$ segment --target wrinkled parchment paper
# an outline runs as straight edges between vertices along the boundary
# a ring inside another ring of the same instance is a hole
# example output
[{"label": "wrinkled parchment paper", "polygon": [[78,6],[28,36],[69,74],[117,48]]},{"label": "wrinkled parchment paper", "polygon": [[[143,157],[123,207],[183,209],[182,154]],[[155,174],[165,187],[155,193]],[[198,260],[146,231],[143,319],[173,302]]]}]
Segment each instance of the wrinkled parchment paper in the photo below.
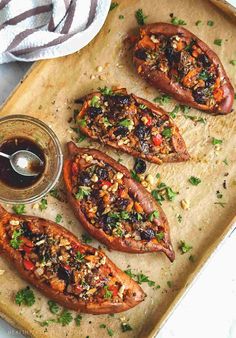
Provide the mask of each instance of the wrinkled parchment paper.
[{"label": "wrinkled parchment paper", "polygon": [[[47,327],[42,327],[36,322],[53,318],[52,314],[48,311],[47,299],[35,290],[36,302],[31,308],[14,304],[14,294],[26,284],[2,257],[0,260],[0,269],[6,272],[0,276],[0,309],[2,316],[19,328],[23,329],[25,334],[34,337],[46,337],[95,338],[108,335],[106,329],[99,328],[100,324],[104,323],[115,332],[114,337],[150,337],[155,334],[176,300],[183,292],[186,287],[229,228],[231,221],[235,215],[235,207],[236,187],[235,183],[236,163],[236,112],[226,116],[211,116],[192,109],[189,114],[206,118],[206,124],[194,122],[184,118],[181,112],[175,120],[181,131],[192,159],[187,163],[155,165],[148,163],[148,172],[154,175],[161,173],[161,180],[170,186],[179,193],[173,202],[163,202],[163,208],[169,220],[172,240],[176,253],[176,260],[172,265],[163,254],[153,254],[137,255],[105,250],[110,258],[122,269],[129,267],[135,272],[142,272],[159,285],[161,289],[155,289],[144,283],[143,288],[147,294],[146,300],[134,309],[111,317],[107,315],[96,316],[90,315],[82,315],[81,327],[77,327],[74,322],[64,328],[59,324],[51,324]],[[229,61],[236,58],[236,28],[229,18],[206,0],[155,0],[118,1],[120,5],[110,13],[103,29],[93,42],[78,53],[58,59],[37,63],[30,73],[1,110],[1,115],[14,114],[27,114],[39,118],[48,124],[57,134],[65,151],[65,143],[76,135],[71,131],[68,121],[76,107],[72,101],[104,85],[126,87],[128,91],[151,100],[160,94],[137,75],[131,61],[131,53],[128,47],[123,41],[129,32],[134,32],[137,25],[134,14],[138,8],[142,8],[148,23],[161,21],[170,22],[170,13],[186,21],[186,27],[205,41],[219,55],[235,88],[236,85],[236,66],[231,65]],[[34,206],[27,206],[27,213],[38,215],[55,221],[56,214],[63,214],[63,225],[79,236],[83,233],[82,227],[74,217],[69,205],[47,196],[48,208],[42,212]],[[178,248],[181,239],[193,247],[191,251],[182,255]],[[124,333],[120,332],[121,319],[129,322],[134,330]],[[192,175],[200,178],[202,182],[197,186],[192,186],[187,180]],[[123,163],[132,168],[133,158],[122,154]],[[222,139],[223,143],[217,149],[211,144],[212,137]],[[93,143],[93,146],[101,148],[116,159],[116,152]],[[185,198],[190,204],[190,210],[182,210],[180,203]],[[176,102],[172,101],[164,107],[167,111],[172,111]],[[215,38],[222,39],[222,47],[217,46],[213,43]],[[224,195],[219,201],[216,196],[216,190]],[[208,20],[214,21],[214,27],[207,26]],[[218,201],[226,203],[223,207],[214,203]],[[195,263],[189,260],[190,255],[195,256]],[[178,214],[182,215],[182,222],[178,223]],[[202,20],[199,26],[194,25],[197,20]],[[225,179],[227,189],[222,188]],[[168,287],[167,281],[171,281],[172,287]],[[82,146],[88,145],[87,141],[83,141]],[[92,245],[99,245],[94,239]],[[123,15],[125,19],[119,19],[119,15]],[[228,166],[223,162],[227,158]]]}]

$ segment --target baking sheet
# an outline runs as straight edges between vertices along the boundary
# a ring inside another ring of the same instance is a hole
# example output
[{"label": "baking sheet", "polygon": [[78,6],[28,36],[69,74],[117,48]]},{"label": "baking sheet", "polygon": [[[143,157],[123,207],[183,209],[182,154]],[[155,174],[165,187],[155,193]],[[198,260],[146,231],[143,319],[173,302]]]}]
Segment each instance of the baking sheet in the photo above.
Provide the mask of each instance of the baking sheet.
[{"label": "baking sheet", "polygon": [[[197,123],[185,118],[180,114],[175,120],[181,131],[191,155],[191,160],[186,163],[157,165],[148,164],[148,172],[154,174],[161,173],[161,180],[180,193],[173,202],[164,202],[163,207],[170,224],[172,240],[176,253],[176,260],[172,265],[163,254],[126,254],[113,251],[106,253],[118,266],[125,270],[129,265],[133,272],[142,272],[159,285],[161,289],[154,289],[145,284],[141,284],[148,296],[142,304],[131,310],[111,317],[107,315],[99,316],[83,315],[80,328],[73,323],[63,328],[57,324],[52,324],[45,328],[40,327],[36,321],[52,318],[47,306],[47,299],[35,290],[38,299],[32,308],[19,307],[14,304],[14,294],[26,284],[1,257],[0,266],[5,272],[0,278],[1,285],[0,310],[4,318],[23,330],[26,335],[36,337],[54,337],[56,332],[58,337],[88,337],[108,336],[107,331],[98,327],[103,323],[114,330],[115,336],[130,337],[153,337],[160,327],[174,305],[211,253],[229,230],[235,214],[235,204],[236,186],[235,182],[236,164],[236,114],[215,117],[191,109],[190,115],[206,118],[207,124]],[[236,67],[228,62],[236,57],[236,34],[235,24],[225,15],[209,2],[204,0],[178,0],[174,2],[166,0],[132,0],[119,2],[119,6],[110,13],[105,25],[99,35],[88,46],[78,53],[58,59],[37,63],[24,81],[17,89],[3,107],[0,114],[4,115],[20,113],[35,116],[47,123],[57,134],[65,151],[65,143],[75,136],[71,131],[68,121],[76,107],[73,103],[74,99],[105,85],[110,86],[124,86],[131,92],[151,100],[158,95],[158,91],[152,88],[143,80],[138,77],[131,62],[131,53],[124,41],[128,33],[133,32],[136,26],[134,14],[138,8],[142,8],[148,23],[160,21],[170,22],[170,13],[186,21],[186,27],[205,41],[219,55],[234,86],[236,85]],[[54,220],[58,213],[63,215],[63,225],[79,236],[83,233],[83,229],[66,203],[59,202],[51,197],[47,197],[49,208],[42,212],[35,206],[27,206],[28,213]],[[182,255],[177,247],[182,239],[193,247],[189,253]],[[128,321],[134,330],[121,334],[120,324],[122,320]],[[192,175],[200,178],[202,182],[196,187],[189,184],[187,179]],[[212,136],[224,140],[218,151],[211,143]],[[115,158],[119,158],[116,152],[93,143],[95,147],[102,149]],[[133,158],[122,154],[123,163],[132,168]],[[224,208],[214,203],[219,201],[216,196],[218,189],[223,195]],[[190,210],[183,210],[179,203],[183,199],[190,201]],[[175,103],[173,99],[165,108],[170,112],[174,107]],[[217,38],[222,39],[222,47],[217,46],[212,42]],[[208,20],[214,20],[214,27],[207,26]],[[181,224],[177,219],[178,214],[183,215]],[[194,255],[195,262],[189,261],[189,255]],[[196,20],[202,20],[201,25],[195,26]],[[227,189],[222,188],[226,179]],[[169,280],[172,284],[171,288],[166,284]],[[124,20],[119,19],[119,15],[124,15]],[[94,239],[92,245],[99,245]],[[102,71],[98,71],[98,66],[102,66]],[[79,145],[88,145],[86,141]],[[228,166],[223,162],[227,158]]]}]

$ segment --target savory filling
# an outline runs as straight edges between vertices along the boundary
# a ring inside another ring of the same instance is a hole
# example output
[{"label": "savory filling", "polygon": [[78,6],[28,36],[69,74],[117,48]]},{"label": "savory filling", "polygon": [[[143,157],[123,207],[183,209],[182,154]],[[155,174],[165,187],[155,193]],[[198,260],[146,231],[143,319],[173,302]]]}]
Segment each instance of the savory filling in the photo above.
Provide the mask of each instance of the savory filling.
[{"label": "savory filling", "polygon": [[87,105],[81,114],[80,112],[78,122],[80,126],[87,128],[91,137],[95,137],[106,143],[108,141],[117,143],[120,146],[125,146],[133,149],[136,151],[161,157],[163,155],[174,152],[174,150],[171,138],[174,132],[173,128],[173,124],[168,115],[159,115],[155,114],[147,106],[140,104],[130,95],[119,94],[110,92],[110,95],[93,96],[91,100],[87,101]]},{"label": "savory filling", "polygon": [[24,269],[31,272],[36,279],[55,290],[68,296],[72,295],[80,300],[95,302],[103,302],[108,299],[114,302],[120,302],[125,298],[128,291],[121,283],[116,280],[111,269],[106,263],[106,257],[96,250],[69,240],[60,234],[56,235],[50,232],[50,228],[40,228],[32,221],[28,220],[21,221],[13,219],[6,225],[6,235],[10,246],[22,255]]},{"label": "savory filling", "polygon": [[136,200],[125,183],[123,174],[102,161],[94,159],[91,155],[85,154],[76,156],[72,165],[72,175],[73,193],[76,199],[80,200],[80,207],[84,215],[89,223],[93,224],[95,228],[102,229],[106,235],[117,237],[124,239],[131,239],[137,241],[143,241],[161,242],[165,238],[164,229],[159,224],[159,214],[157,210],[147,215],[138,200]]},{"label": "savory filling", "polygon": [[[224,79],[220,79],[218,69],[202,50],[194,39],[188,39],[179,34],[168,37],[162,34],[151,34],[149,35],[144,35],[138,44],[134,54],[136,58],[142,60],[149,66],[151,70],[157,70],[163,73],[165,73],[172,82],[178,82],[181,86],[190,90],[195,101],[199,104],[205,105],[210,108],[217,105],[222,101],[224,93],[221,87],[223,84]],[[141,67],[137,70],[140,72],[142,71]]]}]

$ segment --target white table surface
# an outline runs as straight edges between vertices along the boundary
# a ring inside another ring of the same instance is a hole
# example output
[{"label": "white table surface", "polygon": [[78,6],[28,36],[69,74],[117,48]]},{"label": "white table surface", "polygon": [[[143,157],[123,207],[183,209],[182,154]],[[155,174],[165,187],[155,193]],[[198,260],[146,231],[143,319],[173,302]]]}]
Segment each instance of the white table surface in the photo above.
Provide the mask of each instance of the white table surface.
[{"label": "white table surface", "polygon": [[[156,338],[236,338],[236,236],[236,231],[234,231],[209,261],[196,281],[160,332]],[[26,72],[30,65],[25,63],[12,63],[10,64],[0,65],[0,104],[4,101]],[[4,321],[0,319],[0,338],[23,338],[22,335]],[[236,0],[231,0],[230,2],[236,6]],[[116,333],[115,337],[120,336]]]}]

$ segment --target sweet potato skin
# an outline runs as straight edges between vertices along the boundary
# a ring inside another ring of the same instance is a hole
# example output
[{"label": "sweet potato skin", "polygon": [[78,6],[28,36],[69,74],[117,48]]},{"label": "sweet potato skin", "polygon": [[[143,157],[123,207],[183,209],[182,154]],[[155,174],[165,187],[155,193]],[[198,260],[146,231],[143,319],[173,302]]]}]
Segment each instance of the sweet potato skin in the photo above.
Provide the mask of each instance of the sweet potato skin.
[{"label": "sweet potato skin", "polygon": [[[181,87],[177,82],[172,82],[163,72],[156,70],[150,71],[149,67],[143,64],[143,61],[134,56],[132,57],[137,70],[141,67],[143,68],[139,74],[152,85],[164,92],[169,94],[181,103],[205,111],[214,115],[222,114],[227,114],[231,112],[234,98],[234,90],[230,81],[218,56],[211,50],[209,46],[201,40],[194,34],[182,27],[166,23],[159,23],[155,23],[144,26],[140,29],[140,33],[145,34],[156,34],[160,33],[166,36],[171,36],[176,34],[180,34],[187,38],[194,39],[199,47],[200,47],[212,63],[218,67],[219,74],[220,78],[224,78],[224,83],[221,87],[224,93],[224,99],[220,103],[218,107],[210,109],[207,105],[197,103],[192,96],[191,91],[186,88]],[[137,47],[137,43],[133,49],[135,51]]]},{"label": "sweet potato skin", "polygon": [[[165,239],[166,245],[164,246],[158,242],[154,243],[150,242],[144,243],[128,238],[123,240],[117,237],[106,235],[102,229],[98,229],[88,222],[88,221],[81,210],[79,201],[75,199],[72,193],[71,174],[71,160],[69,159],[65,160],[63,172],[65,185],[67,190],[68,200],[71,205],[76,217],[79,219],[86,231],[98,240],[106,245],[108,248],[130,253],[144,253],[161,251],[165,253],[170,260],[170,261],[174,261],[175,255],[171,244],[169,232],[169,227],[167,219],[162,209],[155,200],[140,183],[137,182],[132,179],[127,168],[105,154],[95,149],[79,148],[75,146],[73,142],[69,142],[68,145],[69,154],[72,158],[76,155],[85,153],[93,156],[93,157],[103,161],[111,166],[124,175],[124,180],[125,184],[139,201],[144,210],[149,213],[155,210],[159,211],[161,225],[164,227],[166,236]],[[153,221],[157,222],[159,221],[155,220]]]},{"label": "sweet potato skin", "polygon": [[[34,222],[40,224],[40,227],[50,227],[50,229],[54,235],[58,234],[66,238],[70,241],[81,246],[88,247],[87,245],[81,244],[73,234],[61,226],[51,221],[31,216],[17,216],[9,213],[0,205],[0,246],[2,254],[16,269],[22,278],[41,291],[44,295],[60,304],[66,308],[80,312],[95,314],[105,314],[121,312],[125,311],[135,306],[144,300],[145,295],[140,286],[122,271],[102,252],[102,256],[106,256],[106,262],[111,268],[115,277],[119,281],[131,291],[129,295],[127,295],[125,301],[117,303],[113,303],[109,300],[107,300],[102,303],[95,303],[79,300],[72,295],[66,295],[54,290],[50,287],[42,283],[36,279],[32,272],[25,270],[23,266],[23,259],[19,252],[13,249],[5,240],[6,234],[4,230],[4,224],[14,217],[14,219],[22,220],[26,219]],[[95,252],[95,248],[89,247],[90,251],[92,250]]]},{"label": "sweet potato skin", "polygon": [[[178,162],[187,161],[190,157],[188,152],[184,141],[179,131],[178,127],[174,124],[174,130],[172,140],[175,152],[168,154],[161,158],[152,154],[145,154],[139,151],[132,149],[128,146],[124,144],[120,145],[115,141],[107,140],[105,144],[120,151],[127,153],[135,157],[143,158],[143,159],[153,163],[159,164],[169,162]],[[141,105],[145,105],[155,114],[159,116],[166,115],[168,114],[160,107],[158,107],[149,101],[139,97],[133,94],[129,94],[135,101]],[[99,92],[94,92],[87,95],[83,98],[84,103],[82,108],[80,112],[77,117],[79,118],[83,118],[84,113],[88,105],[86,100],[90,100],[94,95],[100,97],[102,94]],[[96,136],[92,135],[91,131],[87,127],[79,125],[79,127],[82,132],[94,140],[104,143],[102,139]],[[124,87],[120,89],[114,90],[114,94],[118,93],[124,95],[128,95],[127,91]]]}]

